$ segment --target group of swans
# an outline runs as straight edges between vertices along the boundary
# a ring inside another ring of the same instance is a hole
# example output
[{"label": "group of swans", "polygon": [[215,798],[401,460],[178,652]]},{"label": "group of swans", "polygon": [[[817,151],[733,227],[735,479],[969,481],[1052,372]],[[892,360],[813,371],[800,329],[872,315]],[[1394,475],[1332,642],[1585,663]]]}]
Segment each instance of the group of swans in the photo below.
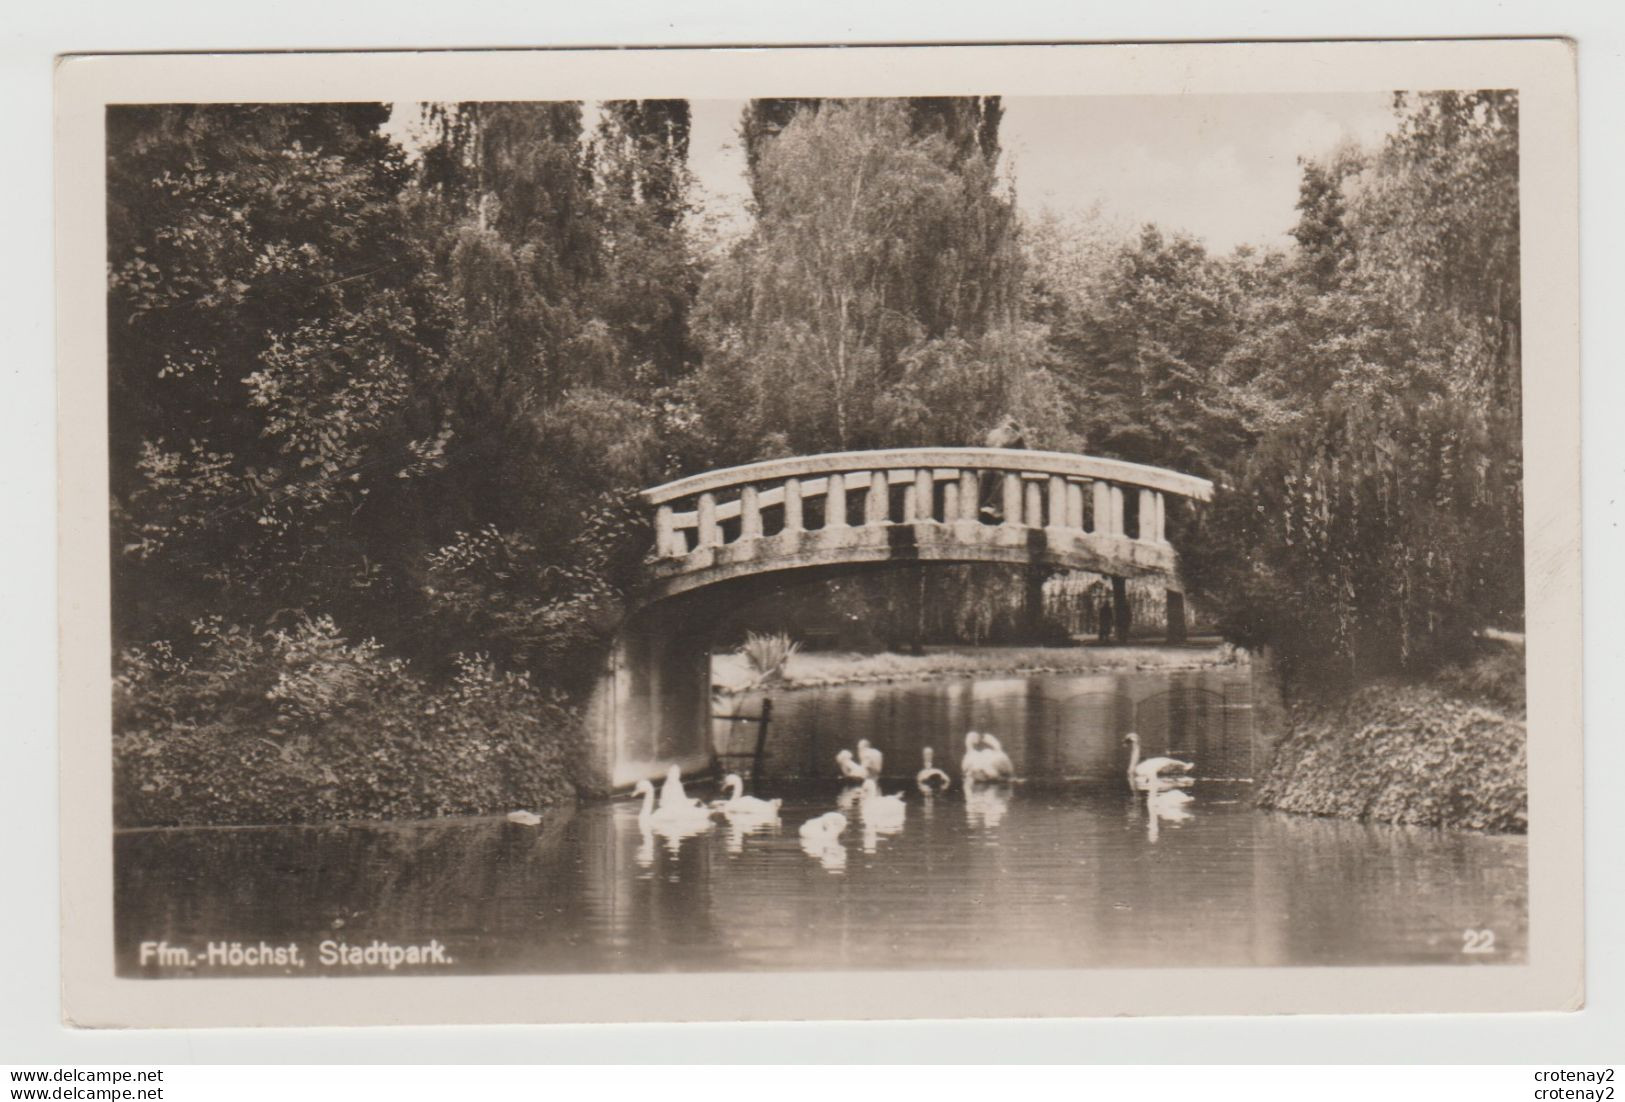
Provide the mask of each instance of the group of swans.
[{"label": "group of swans", "polygon": [[640,780],[633,790],[634,797],[642,797],[643,803],[638,815],[639,825],[646,835],[660,834],[666,838],[669,848],[676,852],[682,839],[710,830],[719,815],[730,827],[730,850],[740,852],[745,833],[777,827],[781,799],[766,800],[744,794],[742,779],[736,774],[728,774],[722,783],[723,797],[707,805],[687,795],[682,784],[680,768],[673,763],[668,769],[657,800],[654,787],[649,780]]},{"label": "group of swans", "polygon": [[[747,795],[739,774],[727,774],[722,783],[722,796],[708,805],[686,794],[678,765],[669,766],[658,794],[650,780],[639,781],[632,794],[644,800],[637,819],[645,835],[645,848],[652,859],[652,835],[663,835],[674,853],[682,839],[709,830],[720,815],[730,827],[730,851],[741,852],[744,835],[759,829],[777,829],[782,800]],[[862,827],[864,852],[875,853],[879,838],[902,831],[908,813],[902,792],[882,793],[879,782],[884,760],[882,752],[866,739],[858,741],[856,751],[843,749],[835,756],[843,780],[851,781],[838,800],[840,809],[816,815],[799,826],[802,849],[832,870],[845,865],[845,849],[840,838],[850,825],[849,811]],[[1131,747],[1126,776],[1132,793],[1146,795],[1150,839],[1156,842],[1159,822],[1188,819],[1193,763],[1165,756],[1142,757],[1139,735],[1131,732],[1122,740]],[[979,827],[995,827],[1008,809],[1008,790],[1002,786],[1014,777],[1014,765],[996,735],[970,731],[965,738],[965,752],[961,762],[968,821]],[[934,764],[934,750],[925,746],[915,784],[928,795],[950,788],[953,778]]]}]

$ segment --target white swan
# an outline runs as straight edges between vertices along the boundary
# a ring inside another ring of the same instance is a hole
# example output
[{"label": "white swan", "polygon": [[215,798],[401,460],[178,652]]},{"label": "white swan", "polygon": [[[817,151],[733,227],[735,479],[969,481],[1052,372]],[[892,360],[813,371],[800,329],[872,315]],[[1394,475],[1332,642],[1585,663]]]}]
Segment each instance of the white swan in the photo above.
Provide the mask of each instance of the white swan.
[{"label": "white swan", "polygon": [[522,825],[531,826],[539,825],[543,821],[540,816],[528,811],[513,811],[506,815],[507,821]]},{"label": "white swan", "polygon": [[1010,780],[1014,777],[1013,763],[997,738],[992,733],[983,733],[982,738],[981,776],[976,779],[994,782],[1002,782]]},{"label": "white swan", "polygon": [[883,755],[881,751],[871,745],[867,739],[860,739],[857,744],[857,761],[864,769],[867,777],[878,779],[881,777],[883,768]]},{"label": "white swan", "polygon": [[743,794],[744,783],[738,774],[728,774],[723,780],[723,790],[729,797],[713,806],[729,817],[760,818],[776,818],[782,805],[782,799],[767,800]]},{"label": "white swan", "polygon": [[903,793],[882,794],[875,779],[871,778],[864,781],[860,789],[860,812],[867,819],[902,818],[906,811]]},{"label": "white swan", "polygon": [[803,852],[819,861],[827,871],[837,872],[845,868],[847,858],[846,848],[838,840],[847,825],[847,817],[839,812],[829,812],[804,822],[800,828],[800,839]]},{"label": "white swan", "polygon": [[835,757],[840,770],[843,781],[852,782],[860,782],[868,778],[868,773],[865,767],[855,759],[851,750],[841,749]]},{"label": "white swan", "polygon": [[846,816],[839,812],[831,811],[807,821],[800,826],[800,835],[803,841],[834,842],[845,829],[848,823]]},{"label": "white swan", "polygon": [[966,749],[961,761],[961,773],[967,779],[972,779],[980,764],[982,752],[979,742],[981,735],[974,731],[968,731],[965,737],[965,743]]},{"label": "white swan", "polygon": [[1188,787],[1193,780],[1186,775],[1195,767],[1192,763],[1164,756],[1141,759],[1141,749],[1139,737],[1136,733],[1131,732],[1122,740],[1130,744],[1131,750],[1127,773],[1129,785],[1132,791],[1150,791],[1176,787]]},{"label": "white swan", "polygon": [[692,833],[709,828],[711,821],[711,811],[695,803],[662,804],[656,809],[655,802],[655,790],[649,780],[639,780],[633,791],[633,797],[643,796],[643,804],[638,816],[639,823],[648,825],[662,833],[669,834],[676,830]]},{"label": "white swan", "polygon": [[916,784],[922,792],[944,791],[951,786],[951,778],[942,770],[934,766],[932,748],[928,746],[922,749],[922,767],[916,776]]},{"label": "white swan", "polygon": [[660,791],[659,808],[662,812],[681,806],[690,807],[699,807],[699,801],[688,798],[682,783],[680,767],[674,763],[668,769]]}]

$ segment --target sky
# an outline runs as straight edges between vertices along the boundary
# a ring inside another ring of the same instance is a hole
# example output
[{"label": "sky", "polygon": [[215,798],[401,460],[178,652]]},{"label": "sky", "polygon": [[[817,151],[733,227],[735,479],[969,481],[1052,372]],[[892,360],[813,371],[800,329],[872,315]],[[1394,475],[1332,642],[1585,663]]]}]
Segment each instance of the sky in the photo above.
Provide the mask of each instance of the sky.
[{"label": "sky", "polygon": [[[1355,94],[1005,98],[1001,135],[1005,168],[1014,173],[1018,203],[1025,213],[1086,214],[1097,207],[1104,220],[1130,227],[1149,221],[1195,234],[1214,251],[1227,252],[1238,244],[1285,245],[1295,217],[1300,157],[1320,155],[1349,140],[1373,145],[1393,128],[1390,98],[1386,93]],[[705,191],[705,208],[726,225],[745,224],[744,156],[735,131],[744,100],[696,100],[691,105],[690,166]]]}]

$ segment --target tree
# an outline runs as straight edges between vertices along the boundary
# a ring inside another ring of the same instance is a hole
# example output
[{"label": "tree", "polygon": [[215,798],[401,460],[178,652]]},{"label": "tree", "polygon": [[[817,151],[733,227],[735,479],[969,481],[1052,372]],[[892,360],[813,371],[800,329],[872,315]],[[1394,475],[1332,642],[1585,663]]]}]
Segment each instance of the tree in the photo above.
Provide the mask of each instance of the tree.
[{"label": "tree", "polygon": [[[997,96],[976,97],[914,97],[900,102],[908,117],[910,132],[915,137],[941,137],[948,145],[953,166],[962,167],[973,156],[992,167],[999,156],[999,130],[1003,115],[1002,100]],[[752,190],[758,204],[764,199],[760,179],[760,164],[766,149],[799,114],[814,114],[831,101],[818,98],[760,98],[750,100],[742,111],[739,128]]]},{"label": "tree", "polygon": [[906,101],[834,101],[794,113],[772,141],[760,141],[755,177],[759,196],[755,229],[708,275],[697,322],[705,354],[704,370],[684,396],[712,435],[690,449],[699,461],[735,461],[785,452],[880,446],[906,439],[969,443],[960,434],[980,435],[1010,408],[993,408],[986,400],[1017,394],[1021,387],[959,371],[963,382],[982,391],[979,405],[992,420],[975,428],[932,421],[945,405],[928,365],[973,359],[985,340],[1003,350],[991,360],[995,370],[1024,375],[1041,368],[1018,331],[1021,259],[1010,202],[997,192],[992,166],[984,156],[967,157],[936,130],[918,135]]},{"label": "tree", "polygon": [[1517,99],[1505,92],[1396,96],[1400,127],[1373,156],[1342,153],[1328,165],[1305,163],[1296,254],[1270,268],[1247,302],[1243,335],[1230,350],[1228,370],[1271,416],[1258,424],[1257,443],[1227,471],[1226,492],[1207,514],[1184,559],[1192,581],[1220,606],[1226,632],[1237,641],[1277,648],[1285,666],[1339,683],[1398,670],[1423,673],[1462,653],[1479,627],[1520,625],[1523,605],[1521,455],[1517,393]]},{"label": "tree", "polygon": [[1245,442],[1245,421],[1225,368],[1227,354],[1239,338],[1239,290],[1235,264],[1213,259],[1196,239],[1146,225],[1135,238],[1113,249],[1099,266],[1085,274],[1082,286],[1051,282],[1051,338],[1059,363],[1056,370],[1082,399],[1076,414],[1092,450],[1100,454],[1202,474],[1217,474]]},{"label": "tree", "polygon": [[118,107],[109,110],[109,384],[115,621],[118,638],[144,640],[177,632],[195,617],[227,606],[258,619],[318,602],[348,612],[375,605],[398,544],[393,518],[404,488],[441,462],[445,427],[413,398],[439,371],[438,307],[422,249],[399,231],[407,165],[377,130],[388,109],[359,105]]}]

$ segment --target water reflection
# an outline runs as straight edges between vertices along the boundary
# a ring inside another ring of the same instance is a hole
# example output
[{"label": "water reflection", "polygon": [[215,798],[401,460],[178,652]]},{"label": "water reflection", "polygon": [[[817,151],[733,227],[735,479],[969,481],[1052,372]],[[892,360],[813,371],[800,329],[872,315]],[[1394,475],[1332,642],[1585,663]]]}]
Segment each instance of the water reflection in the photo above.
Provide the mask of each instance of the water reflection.
[{"label": "water reflection", "polygon": [[[142,939],[314,941],[339,933],[354,943],[441,938],[465,972],[546,972],[734,969],[1209,966],[1263,964],[1495,963],[1522,960],[1526,942],[1524,839],[1304,819],[1255,811],[1246,786],[1203,782],[1179,812],[1119,784],[1109,788],[1040,785],[988,786],[920,799],[895,829],[866,820],[834,835],[803,836],[801,826],[829,812],[838,797],[833,785],[786,788],[782,828],[735,824],[676,837],[651,829],[625,801],[584,808],[552,834],[491,819],[408,825],[144,832],[118,836],[116,919],[121,973],[147,976],[136,955]],[[1494,928],[1497,954],[1462,958],[1460,931]]]},{"label": "water reflection", "polygon": [[764,816],[729,814],[726,818],[726,848],[730,855],[737,856],[743,853],[746,837],[752,834],[779,834],[780,822],[776,815],[770,817]]},{"label": "water reflection", "polygon": [[964,799],[967,824],[975,831],[991,831],[998,827],[1009,810],[1012,792],[1011,786],[1003,784],[980,784],[968,781],[964,786]]},{"label": "water reflection", "polygon": [[1161,822],[1180,823],[1192,818],[1190,807],[1196,800],[1181,786],[1162,788],[1154,787],[1144,790],[1147,824],[1147,840],[1155,844],[1159,839]]},{"label": "water reflection", "polygon": [[[938,765],[953,763],[955,782],[967,772],[963,759],[967,732],[990,733],[1018,777],[1101,782],[1122,776],[1128,756],[1119,740],[1130,731],[1140,732],[1145,755],[1168,755],[1197,761],[1204,778],[1243,779],[1253,776],[1256,752],[1250,728],[1250,685],[1246,668],[1226,667],[1193,671],[1147,671],[870,684],[775,694],[765,773],[771,778],[815,780],[840,776],[837,755],[862,734],[884,753],[888,776],[903,781],[916,779],[927,747],[943,748]],[[733,736],[718,724],[718,744]],[[753,697],[739,702],[747,710],[760,703]],[[853,761],[852,778],[861,781],[861,768]]]},{"label": "water reflection", "polygon": [[[1250,785],[1214,779],[1248,762],[1248,738],[1218,721],[1220,706],[1159,699],[1170,722],[1145,726],[1146,708],[1168,684],[1136,675],[894,686],[788,694],[773,736],[773,762],[812,761],[814,782],[771,771],[753,791],[785,801],[773,821],[696,812],[658,816],[648,798],[586,806],[564,825],[535,828],[493,818],[410,824],[134,832],[115,838],[117,955],[122,976],[158,975],[138,960],[142,940],[302,942],[309,956],[322,937],[414,943],[434,936],[451,948],[457,973],[1275,965],[1517,962],[1525,959],[1527,876],[1525,839],[1302,818],[1256,811]],[[914,792],[919,745],[954,746],[971,729],[996,731],[1024,781]],[[1138,718],[1148,753],[1178,751],[1198,761],[1199,780],[1186,792],[1128,792],[1121,737]],[[843,742],[866,733],[900,773],[880,787],[910,786],[905,800],[866,801],[859,786],[841,787],[833,772],[835,731]],[[1461,956],[1462,929],[1494,929],[1496,954]],[[710,798],[713,785],[694,781],[691,793]]]}]

